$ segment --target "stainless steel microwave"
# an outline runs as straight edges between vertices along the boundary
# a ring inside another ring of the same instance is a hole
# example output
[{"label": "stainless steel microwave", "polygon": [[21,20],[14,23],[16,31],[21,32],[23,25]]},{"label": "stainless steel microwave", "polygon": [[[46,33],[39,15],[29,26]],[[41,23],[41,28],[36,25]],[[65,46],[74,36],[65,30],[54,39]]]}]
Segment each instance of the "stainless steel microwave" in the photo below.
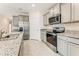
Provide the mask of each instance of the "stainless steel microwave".
[{"label": "stainless steel microwave", "polygon": [[59,14],[59,15],[51,17],[50,19],[49,17],[49,24],[51,25],[61,23],[61,14]]}]

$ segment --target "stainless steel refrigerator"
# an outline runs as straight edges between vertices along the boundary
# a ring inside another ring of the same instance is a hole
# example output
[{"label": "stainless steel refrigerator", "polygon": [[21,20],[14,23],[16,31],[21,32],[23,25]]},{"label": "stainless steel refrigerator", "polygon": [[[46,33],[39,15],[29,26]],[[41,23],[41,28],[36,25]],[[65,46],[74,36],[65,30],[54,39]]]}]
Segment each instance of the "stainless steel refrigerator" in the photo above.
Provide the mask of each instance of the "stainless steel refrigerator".
[{"label": "stainless steel refrigerator", "polygon": [[24,40],[28,40],[29,38],[29,16],[23,15],[18,15],[20,16],[15,16],[17,17],[13,16],[12,28],[12,32],[22,31],[23,33],[23,38]]},{"label": "stainless steel refrigerator", "polygon": [[28,40],[29,38],[29,17],[27,15],[23,21],[23,33],[24,31],[23,38],[24,40]]}]

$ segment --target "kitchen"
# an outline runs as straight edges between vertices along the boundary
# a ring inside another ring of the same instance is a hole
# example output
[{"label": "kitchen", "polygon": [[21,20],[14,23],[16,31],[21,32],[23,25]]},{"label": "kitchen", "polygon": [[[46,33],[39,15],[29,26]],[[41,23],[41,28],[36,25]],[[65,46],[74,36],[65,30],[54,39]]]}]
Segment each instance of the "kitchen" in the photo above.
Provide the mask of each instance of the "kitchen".
[{"label": "kitchen", "polygon": [[[79,22],[78,17],[79,19],[78,14],[79,16],[78,10],[79,4],[77,3],[61,3],[59,4],[54,5],[54,7],[50,8],[47,13],[43,15],[44,19],[43,20],[44,24],[44,28],[42,29],[41,30],[41,37],[43,42],[45,42],[45,44],[46,44],[54,51],[61,55],[66,56],[79,56],[79,52],[78,51],[79,47],[78,34],[79,30],[78,30],[79,28],[78,24],[79,26],[78,20]],[[57,17],[55,16],[59,14],[61,14],[60,19],[59,17],[57,21],[57,18],[55,22],[54,20],[56,19],[53,17]],[[61,23],[61,25],[59,24],[58,23]],[[57,23],[53,23],[56,22],[57,22]],[[53,31],[56,30],[55,32]],[[51,21],[50,19],[51,17]],[[60,20],[61,18],[61,22]],[[54,25],[51,25],[52,24]]]},{"label": "kitchen", "polygon": [[78,17],[79,13],[78,14],[79,10],[79,3],[10,3],[12,4],[6,3],[0,3],[0,9],[1,7],[0,14],[0,20],[3,22],[0,22],[0,45],[1,43],[0,48],[1,48],[0,51],[0,55],[2,56],[24,56],[24,55],[21,55],[24,53],[25,55],[26,56],[57,56],[79,56],[79,39],[78,41],[79,37],[79,15]]},{"label": "kitchen", "polygon": [[0,10],[1,8],[0,13],[0,20],[3,22],[0,22],[0,49],[1,47],[0,52],[0,56],[44,56],[48,55],[46,56],[55,55],[59,55],[57,54],[51,50],[48,46],[41,41],[40,29],[41,29],[43,23],[40,21],[44,21],[42,19],[43,15],[42,17],[42,12],[46,10],[51,6],[54,4],[50,3],[52,4],[48,3],[44,4],[45,3],[34,3],[36,4],[32,3],[0,3]]}]

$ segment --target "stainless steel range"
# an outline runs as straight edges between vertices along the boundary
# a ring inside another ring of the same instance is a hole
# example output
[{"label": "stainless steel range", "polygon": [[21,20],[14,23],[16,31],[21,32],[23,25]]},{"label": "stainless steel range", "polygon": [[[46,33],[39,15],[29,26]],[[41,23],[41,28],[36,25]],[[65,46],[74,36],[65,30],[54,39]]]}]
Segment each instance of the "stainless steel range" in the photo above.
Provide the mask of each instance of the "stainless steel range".
[{"label": "stainless steel range", "polygon": [[57,33],[63,33],[65,30],[64,26],[62,25],[64,24],[59,23],[61,24],[57,24],[53,25],[53,29],[52,32],[47,32],[47,42],[48,42],[53,45],[56,49],[56,53],[57,51]]}]

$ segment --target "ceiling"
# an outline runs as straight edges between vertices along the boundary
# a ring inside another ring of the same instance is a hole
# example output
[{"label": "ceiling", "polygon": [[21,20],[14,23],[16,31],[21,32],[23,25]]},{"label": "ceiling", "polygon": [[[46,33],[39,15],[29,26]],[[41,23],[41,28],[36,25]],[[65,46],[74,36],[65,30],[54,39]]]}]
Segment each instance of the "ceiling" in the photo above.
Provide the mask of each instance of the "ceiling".
[{"label": "ceiling", "polygon": [[[20,13],[26,13],[27,15],[28,12],[35,11],[44,11],[48,9],[54,5],[56,3],[35,3],[35,7],[32,7],[32,3],[0,3],[0,15],[16,15]],[[33,2],[33,4],[34,4],[34,3]]]}]

